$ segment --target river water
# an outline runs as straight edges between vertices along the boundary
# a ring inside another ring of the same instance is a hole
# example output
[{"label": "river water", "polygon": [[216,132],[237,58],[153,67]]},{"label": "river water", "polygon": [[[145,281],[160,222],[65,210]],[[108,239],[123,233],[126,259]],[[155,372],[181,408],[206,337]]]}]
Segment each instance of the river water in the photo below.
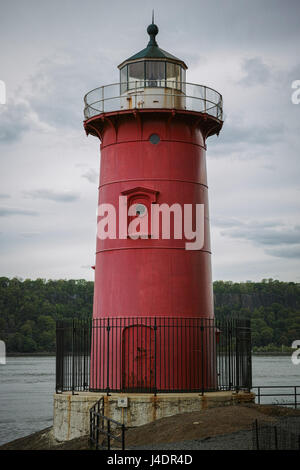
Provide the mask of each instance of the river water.
[{"label": "river water", "polygon": [[[55,390],[55,357],[35,357],[8,357],[6,365],[0,365],[0,445],[20,437],[28,435],[52,425],[53,417],[53,394]],[[253,356],[253,386],[266,385],[300,385],[300,365],[293,365],[290,356]],[[265,398],[263,402],[272,402],[275,398]],[[287,398],[278,398],[285,400]]]}]

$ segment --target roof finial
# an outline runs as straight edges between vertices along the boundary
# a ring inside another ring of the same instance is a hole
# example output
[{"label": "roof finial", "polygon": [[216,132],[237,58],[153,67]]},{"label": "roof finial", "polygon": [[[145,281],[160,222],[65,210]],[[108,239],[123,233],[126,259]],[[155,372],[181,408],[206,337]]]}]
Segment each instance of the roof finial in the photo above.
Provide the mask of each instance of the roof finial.
[{"label": "roof finial", "polygon": [[159,30],[156,24],[154,24],[154,8],[152,11],[152,23],[148,26],[147,31],[150,37],[150,42],[149,40],[148,46],[156,46],[158,45],[155,38],[158,33]]}]

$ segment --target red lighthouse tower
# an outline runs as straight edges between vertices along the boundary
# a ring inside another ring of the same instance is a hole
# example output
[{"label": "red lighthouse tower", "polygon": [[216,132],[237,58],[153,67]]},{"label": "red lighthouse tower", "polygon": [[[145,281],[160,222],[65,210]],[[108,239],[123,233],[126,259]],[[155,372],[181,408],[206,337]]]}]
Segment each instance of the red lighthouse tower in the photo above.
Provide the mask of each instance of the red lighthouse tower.
[{"label": "red lighthouse tower", "polygon": [[[107,235],[97,237],[93,318],[95,327],[92,347],[91,390],[196,390],[205,383],[206,390],[215,388],[215,364],[208,365],[215,346],[215,331],[210,328],[214,319],[211,268],[211,256],[206,165],[206,142],[208,137],[219,133],[222,127],[222,96],[211,88],[186,82],[186,63],[158,47],[156,39],[158,28],[153,22],[147,29],[150,39],[147,47],[120,64],[120,83],[100,87],[85,95],[85,118],[84,125],[86,132],[99,138],[101,142],[101,154],[98,227],[106,225]],[[203,208],[202,233],[203,243],[197,244],[195,226],[197,207]],[[190,227],[191,236],[187,232],[185,222],[191,222]]]}]

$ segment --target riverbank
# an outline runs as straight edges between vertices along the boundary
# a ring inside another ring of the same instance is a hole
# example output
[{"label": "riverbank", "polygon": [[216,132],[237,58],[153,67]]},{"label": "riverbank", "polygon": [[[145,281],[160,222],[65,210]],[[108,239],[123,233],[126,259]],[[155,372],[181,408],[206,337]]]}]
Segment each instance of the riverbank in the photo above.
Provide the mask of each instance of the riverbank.
[{"label": "riverbank", "polygon": [[265,352],[251,352],[252,356],[289,356],[291,357],[293,350],[290,352],[271,352],[273,351]]},{"label": "riverbank", "polygon": [[[150,449],[163,450],[167,449],[186,450],[198,449],[215,450],[248,450],[252,448],[252,436],[251,432],[252,424],[256,419],[260,421],[275,423],[281,420],[300,419],[300,410],[277,406],[248,404],[250,405],[227,406],[222,408],[209,409],[197,412],[180,414],[158,420],[137,428],[131,428],[126,431],[126,450],[140,449]],[[81,437],[61,444],[53,439],[51,426],[43,430],[0,446],[0,450],[90,450],[88,436]]]}]

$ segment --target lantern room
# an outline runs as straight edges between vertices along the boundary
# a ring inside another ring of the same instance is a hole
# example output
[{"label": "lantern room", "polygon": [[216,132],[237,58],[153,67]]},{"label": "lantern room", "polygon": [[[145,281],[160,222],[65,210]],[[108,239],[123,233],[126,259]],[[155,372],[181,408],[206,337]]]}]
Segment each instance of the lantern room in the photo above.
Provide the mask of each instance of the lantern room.
[{"label": "lantern room", "polygon": [[181,60],[160,48],[156,40],[156,37],[159,31],[158,27],[153,22],[147,27],[147,32],[150,37],[147,47],[121,63],[118,67],[120,71],[120,94],[125,96],[121,108],[130,109],[133,105],[133,99],[138,92],[138,101],[135,100],[134,107],[152,107],[150,108],[174,107],[185,108],[183,99],[185,92],[186,73],[187,67],[185,63]]}]

